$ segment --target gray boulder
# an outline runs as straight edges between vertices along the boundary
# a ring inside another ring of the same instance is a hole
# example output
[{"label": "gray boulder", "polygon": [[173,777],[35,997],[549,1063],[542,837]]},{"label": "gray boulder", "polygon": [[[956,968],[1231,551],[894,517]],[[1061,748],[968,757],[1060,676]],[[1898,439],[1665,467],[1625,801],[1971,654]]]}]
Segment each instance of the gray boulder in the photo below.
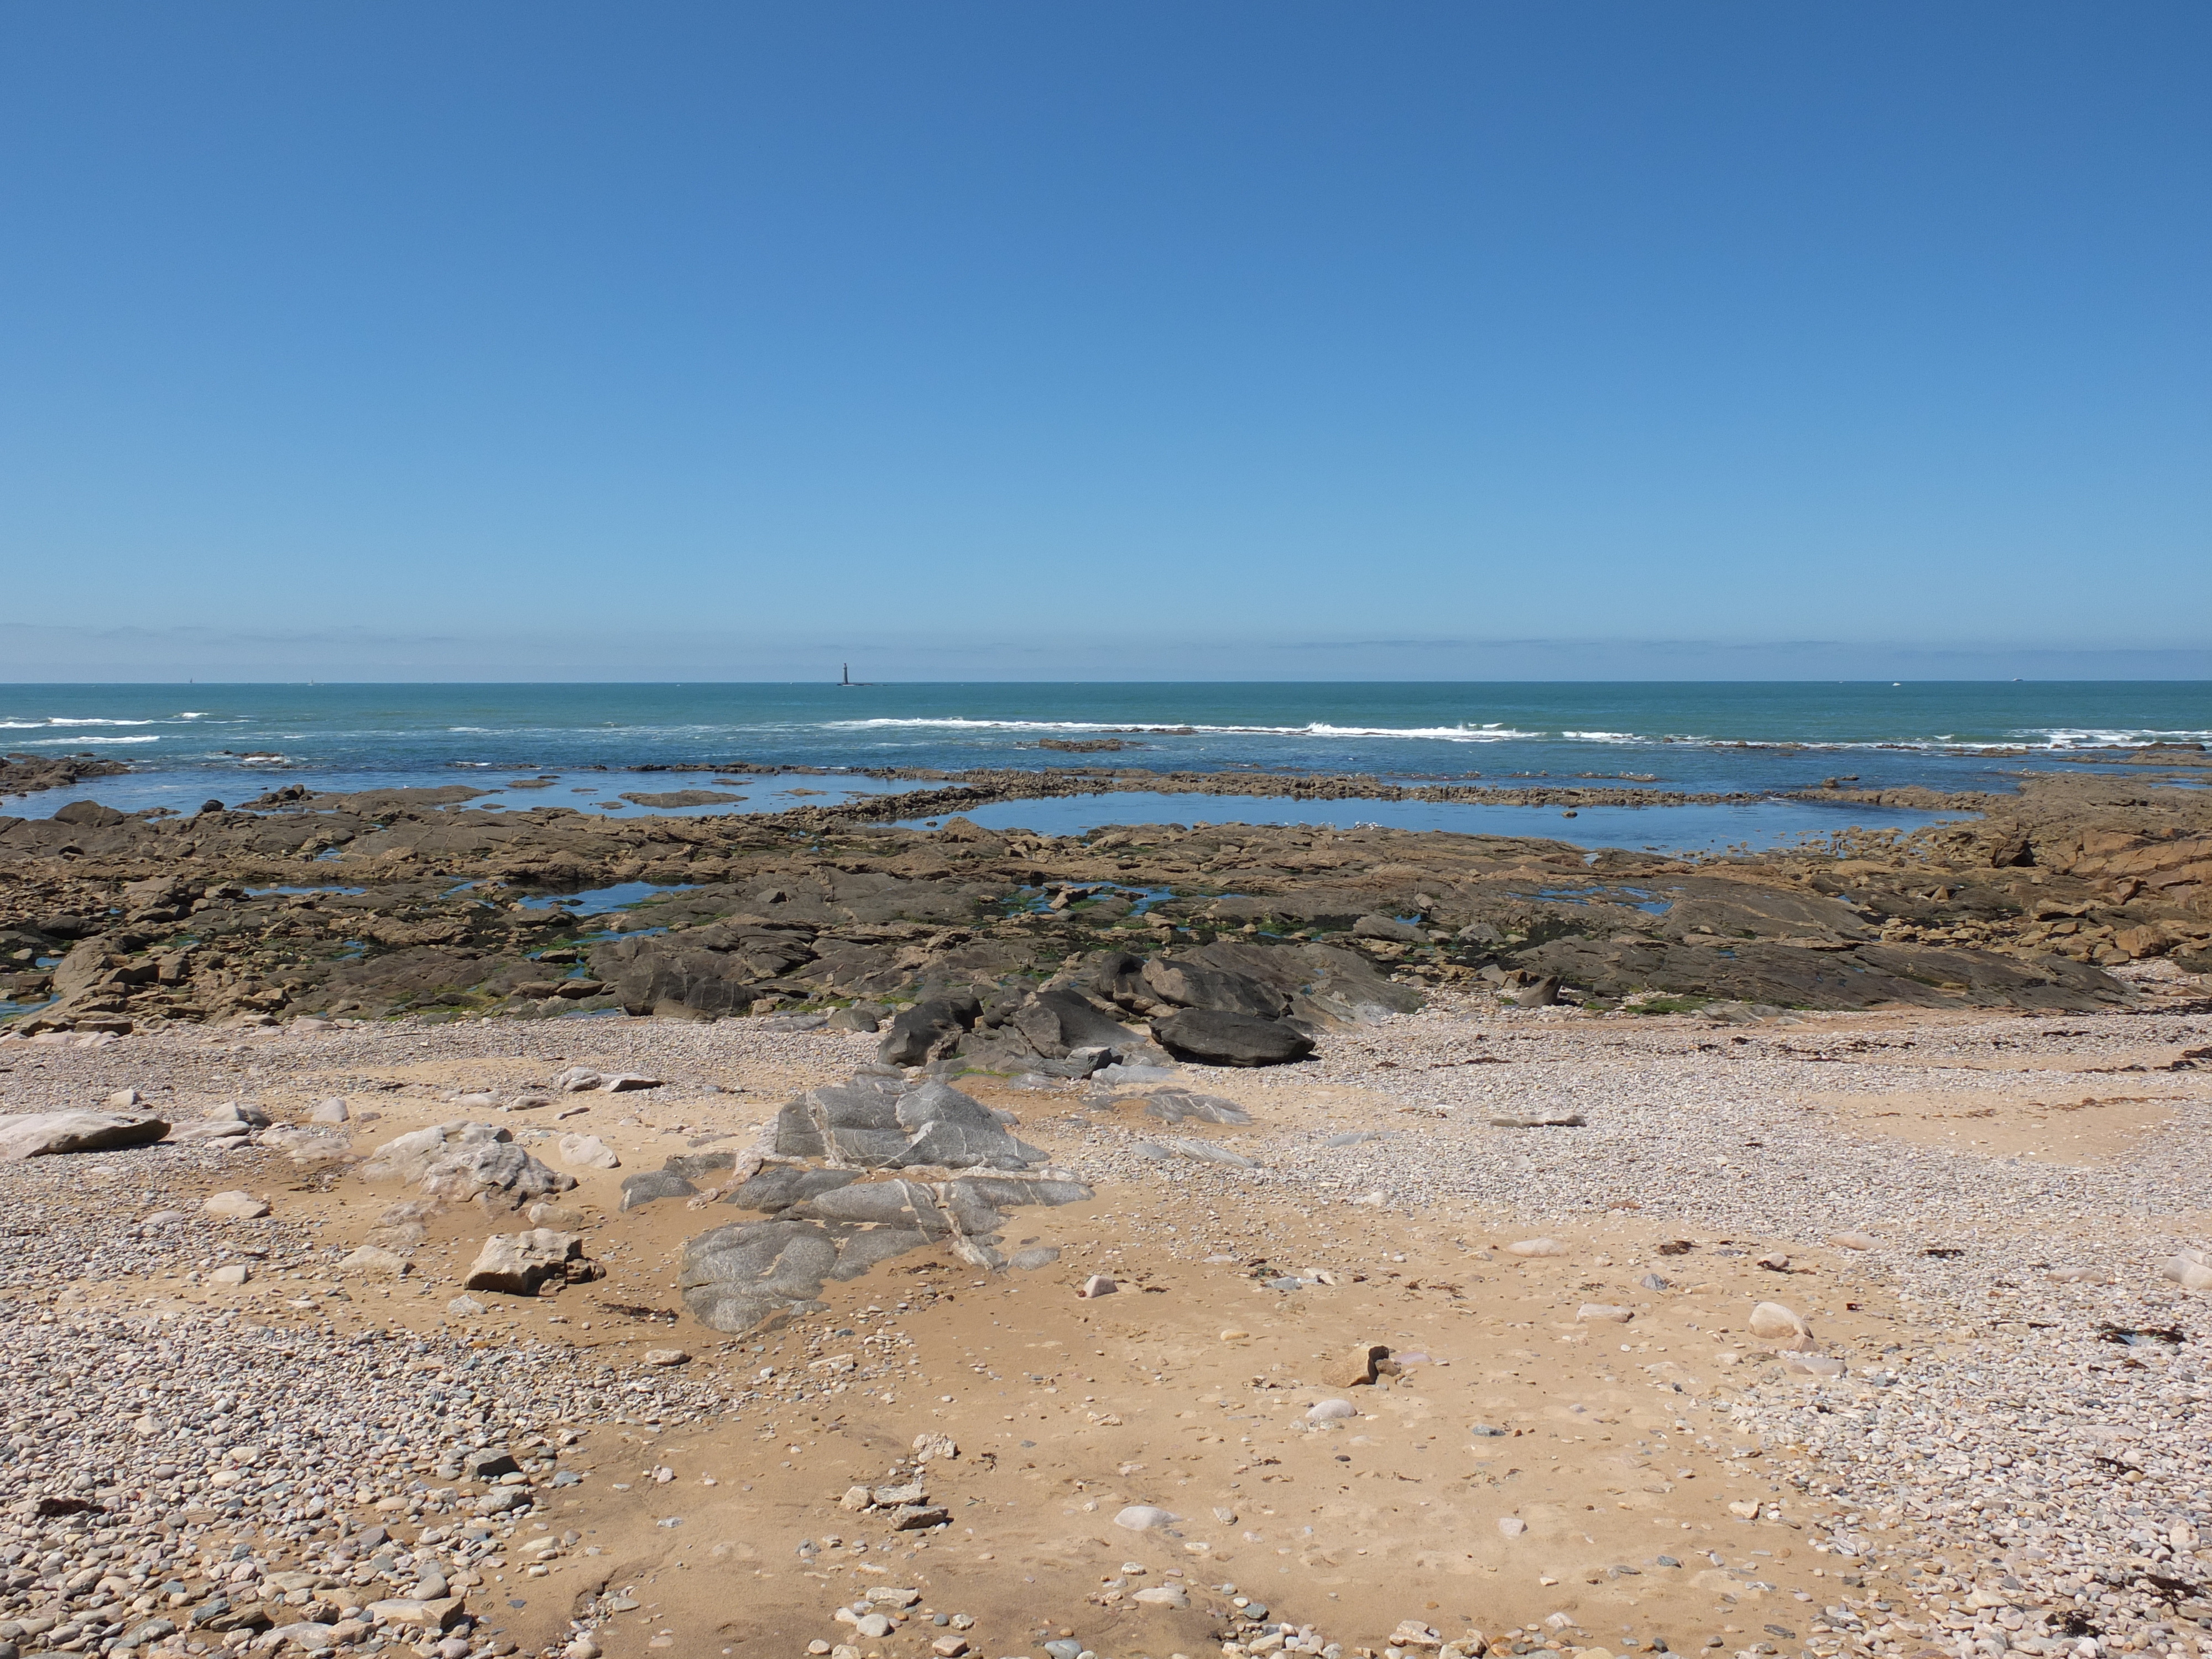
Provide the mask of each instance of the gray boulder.
[{"label": "gray boulder", "polygon": [[162,1140],[171,1127],[166,1120],[132,1114],[87,1110],[65,1111],[0,1118],[0,1162],[19,1161],[37,1156],[104,1151],[148,1145]]},{"label": "gray boulder", "polygon": [[881,1063],[902,1066],[918,1065],[953,1054],[981,1013],[981,1004],[973,996],[954,995],[922,1000],[896,1016],[877,1053]]},{"label": "gray boulder", "polygon": [[1032,1053],[1044,1059],[1064,1060],[1080,1048],[1114,1050],[1137,1042],[1136,1034],[1070,989],[1042,990],[1011,1012],[1001,1024],[1021,1036]]},{"label": "gray boulder", "polygon": [[1249,975],[1187,960],[1156,958],[1144,964],[1143,981],[1161,1001],[1181,1007],[1209,1009],[1270,1019],[1279,1018],[1288,1009],[1288,998],[1278,989]]},{"label": "gray boulder", "polygon": [[1163,1047],[1179,1060],[1225,1066],[1257,1066],[1292,1062],[1308,1058],[1316,1047],[1312,1038],[1285,1021],[1212,1009],[1187,1008],[1152,1022],[1152,1033]]},{"label": "gray boulder", "polygon": [[514,1144],[506,1128],[458,1120],[399,1136],[378,1149],[360,1170],[361,1177],[370,1182],[397,1180],[450,1204],[480,1199],[488,1205],[519,1208],[532,1200],[565,1191],[576,1185],[574,1176],[554,1171]]},{"label": "gray boulder", "polygon": [[1394,918],[1370,914],[1355,919],[1352,930],[1355,937],[1400,943],[1418,944],[1424,942],[1426,937],[1419,927]]},{"label": "gray boulder", "polygon": [[[983,1175],[930,1183],[902,1178],[855,1182],[847,1171],[805,1171],[799,1178],[842,1174],[844,1181],[783,1205],[775,1219],[720,1227],[687,1243],[678,1286],[693,1316],[718,1331],[743,1332],[817,1310],[823,1282],[855,1279],[882,1262],[925,1246],[948,1242],[961,1258],[987,1268],[1004,1265],[994,1247],[1007,1209],[1034,1204],[1058,1205],[1087,1200],[1092,1190],[1073,1181]],[[793,1190],[800,1181],[778,1181],[780,1190]]]},{"label": "gray boulder", "polygon": [[911,1164],[1021,1169],[1042,1159],[1044,1154],[1015,1139],[981,1104],[933,1078],[909,1086],[894,1079],[863,1075],[847,1083],[811,1090],[781,1109],[774,1131],[773,1152],[784,1158],[822,1158],[839,1165],[887,1169]]}]

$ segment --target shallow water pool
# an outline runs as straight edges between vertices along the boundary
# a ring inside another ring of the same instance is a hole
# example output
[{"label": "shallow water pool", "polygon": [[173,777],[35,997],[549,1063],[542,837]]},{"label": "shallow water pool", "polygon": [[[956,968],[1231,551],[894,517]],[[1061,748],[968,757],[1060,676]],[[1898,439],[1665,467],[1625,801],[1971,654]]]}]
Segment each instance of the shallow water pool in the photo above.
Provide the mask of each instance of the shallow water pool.
[{"label": "shallow water pool", "polygon": [[[1148,823],[1214,824],[1316,824],[1346,829],[1365,826],[1555,840],[1589,848],[1614,848],[1673,854],[1710,853],[1742,845],[1759,850],[1852,828],[1912,830],[1936,822],[1962,821],[1973,815],[1772,799],[1739,805],[1579,808],[1569,817],[1560,807],[1374,800],[1301,800],[1285,798],[1132,792],[1005,802],[976,807],[958,814],[981,828],[1066,836],[1106,825]],[[898,820],[904,828],[928,828],[945,822],[940,818]]]}]

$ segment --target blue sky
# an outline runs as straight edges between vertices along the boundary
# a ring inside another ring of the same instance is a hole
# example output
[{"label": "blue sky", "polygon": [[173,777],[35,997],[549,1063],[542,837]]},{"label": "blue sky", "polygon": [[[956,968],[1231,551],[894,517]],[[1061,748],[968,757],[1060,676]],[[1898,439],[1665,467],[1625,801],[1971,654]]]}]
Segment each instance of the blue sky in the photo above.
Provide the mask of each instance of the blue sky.
[{"label": "blue sky", "polygon": [[324,655],[566,678],[583,657],[752,679],[843,654],[943,678],[1040,678],[1039,663],[1166,676],[1528,672],[1548,651],[1567,678],[1790,641],[1826,641],[1817,672],[1896,651],[2172,673],[2212,665],[2212,353],[2209,349],[2212,14],[2198,4],[1113,4],[255,3],[0,5],[0,680],[106,674],[112,656],[248,675]]}]

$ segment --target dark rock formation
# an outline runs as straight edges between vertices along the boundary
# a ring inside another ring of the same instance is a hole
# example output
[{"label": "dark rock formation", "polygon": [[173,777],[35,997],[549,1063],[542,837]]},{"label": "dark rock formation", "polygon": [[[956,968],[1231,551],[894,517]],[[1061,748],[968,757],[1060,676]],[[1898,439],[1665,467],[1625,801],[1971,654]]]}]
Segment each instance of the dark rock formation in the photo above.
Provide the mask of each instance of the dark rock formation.
[{"label": "dark rock formation", "polygon": [[1315,1040],[1287,1022],[1207,1008],[1187,1008],[1153,1022],[1152,1032],[1163,1047],[1177,1058],[1209,1065],[1248,1067],[1287,1063],[1306,1058],[1315,1051]]}]

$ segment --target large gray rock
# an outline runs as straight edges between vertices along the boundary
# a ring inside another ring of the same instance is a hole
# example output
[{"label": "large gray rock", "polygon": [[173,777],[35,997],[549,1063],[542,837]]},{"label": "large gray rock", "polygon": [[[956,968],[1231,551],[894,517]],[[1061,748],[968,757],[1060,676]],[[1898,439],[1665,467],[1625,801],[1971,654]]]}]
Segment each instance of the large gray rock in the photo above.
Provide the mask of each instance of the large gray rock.
[{"label": "large gray rock", "polygon": [[1027,1204],[1060,1205],[1088,1200],[1091,1189],[1066,1179],[982,1175],[935,1183],[902,1179],[844,1182],[784,1205],[775,1219],[722,1226],[687,1243],[678,1285],[693,1315],[714,1329],[738,1333],[817,1309],[823,1283],[857,1278],[881,1262],[927,1245],[949,1242],[957,1255],[981,1267],[1004,1265],[994,1247],[1005,1211]]},{"label": "large gray rock", "polygon": [[519,1208],[528,1201],[574,1188],[574,1177],[552,1170],[514,1143],[507,1129],[459,1120],[398,1136],[378,1149],[359,1171],[363,1179],[374,1182],[396,1180],[450,1204],[480,1199],[488,1205]]},{"label": "large gray rock", "polygon": [[37,1156],[113,1150],[160,1142],[169,1132],[170,1125],[166,1120],[134,1114],[87,1110],[65,1111],[0,1118],[0,1162],[19,1161]]},{"label": "large gray rock", "polygon": [[1043,1153],[1018,1141],[979,1103],[934,1079],[908,1085],[896,1079],[860,1075],[850,1082],[811,1090],[781,1109],[775,1127],[772,1149],[778,1158],[817,1159],[848,1167],[884,1168],[927,1164],[951,1168],[1021,1169],[1043,1159]]},{"label": "large gray rock", "polygon": [[1176,1058],[1204,1064],[1230,1066],[1258,1066],[1297,1061],[1310,1056],[1316,1046],[1312,1038],[1287,1022],[1216,1010],[1188,1008],[1152,1022],[1154,1036]]},{"label": "large gray rock", "polygon": [[1146,963],[1141,973],[1146,984],[1161,1001],[1181,1007],[1209,1009],[1270,1019],[1279,1018],[1288,1010],[1288,998],[1279,990],[1247,975],[1213,967],[1192,960],[1155,958]]},{"label": "large gray rock", "polygon": [[1048,989],[1040,992],[1011,1012],[1001,1024],[1007,1030],[1018,1033],[1031,1052],[1044,1059],[1063,1060],[1081,1048],[1115,1050],[1138,1042],[1136,1034],[1070,989]]}]

